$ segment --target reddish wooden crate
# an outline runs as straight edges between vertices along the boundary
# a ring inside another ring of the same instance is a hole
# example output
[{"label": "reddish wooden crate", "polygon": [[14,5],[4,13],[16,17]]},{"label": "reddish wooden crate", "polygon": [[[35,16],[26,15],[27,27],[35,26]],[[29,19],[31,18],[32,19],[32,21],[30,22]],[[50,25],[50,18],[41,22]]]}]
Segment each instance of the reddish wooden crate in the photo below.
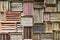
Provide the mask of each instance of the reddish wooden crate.
[{"label": "reddish wooden crate", "polygon": [[5,17],[5,21],[20,21],[21,15],[21,13],[19,12],[10,11],[6,11],[5,13],[4,11]]}]

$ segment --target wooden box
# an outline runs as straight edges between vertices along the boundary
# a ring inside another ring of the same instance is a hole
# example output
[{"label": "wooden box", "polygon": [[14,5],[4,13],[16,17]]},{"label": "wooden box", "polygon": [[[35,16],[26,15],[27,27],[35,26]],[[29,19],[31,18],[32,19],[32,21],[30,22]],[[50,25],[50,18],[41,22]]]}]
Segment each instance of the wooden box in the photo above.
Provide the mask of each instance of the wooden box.
[{"label": "wooden box", "polygon": [[21,24],[24,26],[33,26],[33,17],[26,16],[22,16],[24,17],[21,17]]},{"label": "wooden box", "polygon": [[58,21],[59,23],[60,19],[60,13],[51,13],[50,16],[50,21]]},{"label": "wooden box", "polygon": [[44,9],[40,9],[36,8],[34,10],[34,15],[33,13],[34,19],[34,23],[43,23],[43,17]]},{"label": "wooden box", "polygon": [[46,7],[45,10],[45,12],[57,12],[57,7]]},{"label": "wooden box", "polygon": [[12,7],[11,10],[14,11],[23,11],[23,8],[22,3],[10,3],[12,4],[11,7]]},{"label": "wooden box", "polygon": [[49,4],[56,4],[56,0],[46,0],[46,3]]},{"label": "wooden box", "polygon": [[41,40],[41,34],[39,33],[34,33],[33,36],[33,40]]},{"label": "wooden box", "polygon": [[8,1],[0,1],[0,12],[8,11]]},{"label": "wooden box", "polygon": [[23,36],[22,33],[18,32],[11,32],[9,34],[10,36],[10,40],[23,40]]}]

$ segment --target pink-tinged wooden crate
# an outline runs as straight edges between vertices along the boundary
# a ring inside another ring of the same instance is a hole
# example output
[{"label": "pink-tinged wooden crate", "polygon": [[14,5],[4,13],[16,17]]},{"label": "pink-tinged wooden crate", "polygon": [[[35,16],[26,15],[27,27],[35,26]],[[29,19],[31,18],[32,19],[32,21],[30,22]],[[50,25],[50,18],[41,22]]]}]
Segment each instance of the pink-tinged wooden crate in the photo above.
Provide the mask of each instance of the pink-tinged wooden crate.
[{"label": "pink-tinged wooden crate", "polygon": [[32,3],[28,2],[30,3],[23,3],[23,10],[24,16],[32,16],[33,14],[33,3],[31,2]]},{"label": "pink-tinged wooden crate", "polygon": [[47,12],[45,15],[44,13],[44,21],[50,21],[50,16]]},{"label": "pink-tinged wooden crate", "polygon": [[5,13],[4,11],[5,17],[5,21],[20,21],[21,15],[21,13],[19,12],[15,12],[17,11],[13,12],[15,11],[6,11]]}]

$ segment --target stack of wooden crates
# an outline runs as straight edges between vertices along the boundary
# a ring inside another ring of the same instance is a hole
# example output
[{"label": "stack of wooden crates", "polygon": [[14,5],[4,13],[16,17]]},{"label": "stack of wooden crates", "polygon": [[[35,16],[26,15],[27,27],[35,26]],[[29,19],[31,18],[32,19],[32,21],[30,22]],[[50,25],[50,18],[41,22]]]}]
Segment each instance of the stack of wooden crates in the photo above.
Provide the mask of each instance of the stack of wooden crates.
[{"label": "stack of wooden crates", "polygon": [[60,33],[60,0],[0,0],[0,40],[60,40],[60,35],[59,37]]}]

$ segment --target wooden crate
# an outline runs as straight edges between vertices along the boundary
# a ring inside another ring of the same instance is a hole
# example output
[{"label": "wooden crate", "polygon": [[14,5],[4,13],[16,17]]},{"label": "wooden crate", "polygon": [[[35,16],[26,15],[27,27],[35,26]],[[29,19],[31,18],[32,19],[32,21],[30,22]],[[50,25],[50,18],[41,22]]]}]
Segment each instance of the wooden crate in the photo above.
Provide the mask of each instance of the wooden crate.
[{"label": "wooden crate", "polygon": [[41,36],[41,40],[53,40],[53,34],[51,33],[42,33]]},{"label": "wooden crate", "polygon": [[60,28],[60,23],[58,23],[54,22],[53,24],[52,22],[53,30],[59,30]]},{"label": "wooden crate", "polygon": [[45,33],[45,25],[43,24],[34,24],[33,31],[34,33],[38,32],[36,33]]},{"label": "wooden crate", "polygon": [[5,17],[5,21],[16,21],[16,22],[20,21],[21,17],[21,13],[20,12],[12,11],[6,11],[5,13],[4,11]]},{"label": "wooden crate", "polygon": [[46,0],[46,4],[56,4],[56,0]]},{"label": "wooden crate", "polygon": [[33,34],[32,30],[33,31],[32,28],[33,27],[24,27],[24,39],[32,39],[32,32]]},{"label": "wooden crate", "polygon": [[0,1],[0,12],[3,12],[8,10],[8,1]]},{"label": "wooden crate", "polygon": [[0,40],[10,40],[9,34],[7,33],[0,33]]},{"label": "wooden crate", "polygon": [[23,5],[23,10],[24,16],[32,16],[33,14],[33,2],[24,2]]},{"label": "wooden crate", "polygon": [[9,34],[10,36],[10,40],[23,40],[23,36],[22,33],[18,32],[11,32]]},{"label": "wooden crate", "polygon": [[53,27],[51,22],[47,22],[43,23],[45,24],[45,33],[53,33]]},{"label": "wooden crate", "polygon": [[60,13],[51,13],[50,16],[50,21],[58,21],[59,23],[60,19]]},{"label": "wooden crate", "polygon": [[44,21],[50,21],[50,14],[49,13],[45,13],[43,17]]},{"label": "wooden crate", "polygon": [[41,34],[39,33],[34,33],[33,36],[33,40],[41,40]]},{"label": "wooden crate", "polygon": [[27,16],[23,16],[22,18],[21,16],[21,24],[24,26],[29,26],[27,27],[32,26],[33,26],[33,17],[29,16],[31,17]]},{"label": "wooden crate", "polygon": [[34,10],[34,15],[33,13],[34,19],[34,23],[43,23],[43,17],[44,9],[40,9],[36,8]]},{"label": "wooden crate", "polygon": [[57,7],[46,7],[45,10],[45,12],[57,12]]},{"label": "wooden crate", "polygon": [[1,22],[1,32],[16,32],[16,22]]},{"label": "wooden crate", "polygon": [[54,30],[53,33],[53,40],[60,40],[60,31],[58,30]]},{"label": "wooden crate", "polygon": [[11,10],[14,11],[23,11],[23,8],[22,3],[11,3]]}]

